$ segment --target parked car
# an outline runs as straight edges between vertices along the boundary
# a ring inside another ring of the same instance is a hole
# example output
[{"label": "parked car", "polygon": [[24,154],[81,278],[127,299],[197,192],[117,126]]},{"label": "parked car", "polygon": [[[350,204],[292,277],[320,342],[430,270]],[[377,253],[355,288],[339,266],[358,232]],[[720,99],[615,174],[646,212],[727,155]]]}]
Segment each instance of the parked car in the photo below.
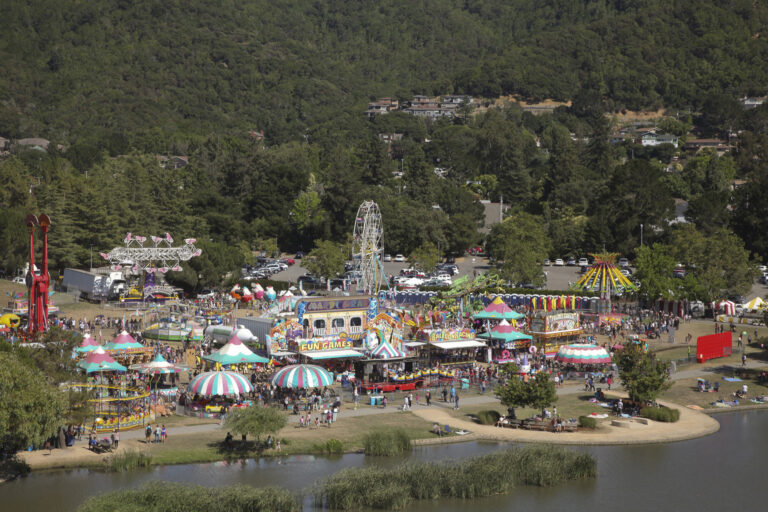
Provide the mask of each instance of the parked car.
[{"label": "parked car", "polygon": [[580,258],[578,261],[578,265],[581,266],[588,266],[589,264],[589,262],[587,258]]},{"label": "parked car", "polygon": [[303,251],[297,251],[295,255],[295,259],[301,259],[305,256],[304,255]]},{"label": "parked car", "polygon": [[456,260],[456,258],[452,256],[450,256],[446,258],[445,263],[451,264],[455,264]]},{"label": "parked car", "polygon": [[392,260],[392,256],[389,254],[384,254],[382,258],[382,261],[387,262],[391,262]]},{"label": "parked car", "polygon": [[569,266],[575,266],[576,264],[576,259],[573,257],[569,257],[567,260],[566,264]]},{"label": "parked car", "polygon": [[628,267],[630,266],[629,261],[627,258],[620,258],[618,261],[618,266],[621,267]]},{"label": "parked car", "polygon": [[559,258],[556,258],[554,264],[556,266],[564,266],[564,262],[563,259]]},{"label": "parked car", "polygon": [[294,265],[295,263],[295,259],[291,258],[282,258],[284,259],[280,259],[279,261],[289,266]]},{"label": "parked car", "polygon": [[22,277],[16,277],[12,279],[12,282],[16,284],[26,285],[25,279]]},{"label": "parked car", "polygon": [[405,262],[406,260],[405,256],[401,254],[397,254],[394,259],[395,262]]},{"label": "parked car", "polygon": [[543,262],[544,267],[545,266],[549,266],[551,265],[551,261],[549,259],[545,259]]},{"label": "parked car", "polygon": [[676,267],[673,271],[673,277],[680,278],[681,278],[685,277],[686,273],[686,271],[684,267]]}]

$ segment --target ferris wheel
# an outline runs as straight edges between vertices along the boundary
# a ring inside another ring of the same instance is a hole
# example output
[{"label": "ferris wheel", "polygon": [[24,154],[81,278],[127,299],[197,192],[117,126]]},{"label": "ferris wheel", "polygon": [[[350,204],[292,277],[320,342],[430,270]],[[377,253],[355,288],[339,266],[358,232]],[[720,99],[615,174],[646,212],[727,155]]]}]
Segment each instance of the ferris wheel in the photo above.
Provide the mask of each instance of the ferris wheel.
[{"label": "ferris wheel", "polygon": [[383,228],[380,211],[376,203],[372,201],[364,201],[358,209],[354,225],[352,248],[352,253],[358,275],[358,289],[364,293],[373,294],[377,293],[386,279],[380,260],[382,249]]}]

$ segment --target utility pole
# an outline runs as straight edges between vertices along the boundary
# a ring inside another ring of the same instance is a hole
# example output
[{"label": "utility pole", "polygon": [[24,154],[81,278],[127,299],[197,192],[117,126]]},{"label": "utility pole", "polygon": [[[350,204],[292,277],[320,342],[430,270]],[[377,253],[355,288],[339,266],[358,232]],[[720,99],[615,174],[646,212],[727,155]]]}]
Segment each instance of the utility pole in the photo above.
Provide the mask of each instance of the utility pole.
[{"label": "utility pole", "polygon": [[500,195],[500,205],[499,222],[500,224],[503,220],[503,195]]},{"label": "utility pole", "polygon": [[643,225],[641,222],[640,227],[640,236],[641,248],[643,245]]}]

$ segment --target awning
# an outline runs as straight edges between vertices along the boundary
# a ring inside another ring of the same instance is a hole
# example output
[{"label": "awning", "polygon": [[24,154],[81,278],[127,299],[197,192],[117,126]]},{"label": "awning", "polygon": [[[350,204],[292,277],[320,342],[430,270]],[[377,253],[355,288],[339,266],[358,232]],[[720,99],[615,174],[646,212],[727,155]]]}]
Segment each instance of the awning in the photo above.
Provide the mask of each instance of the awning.
[{"label": "awning", "polygon": [[413,348],[426,345],[426,343],[424,342],[404,342],[403,345],[404,346],[407,348]]},{"label": "awning", "polygon": [[445,350],[468,348],[472,348],[487,347],[485,343],[475,340],[463,340],[459,341],[435,342],[430,342],[431,345]]},{"label": "awning", "polygon": [[355,350],[347,349],[338,349],[336,350],[304,351],[298,354],[317,360],[342,358],[356,358],[363,357],[362,353]]},{"label": "awning", "polygon": [[279,352],[274,352],[270,354],[273,357],[282,357],[296,355],[296,353],[295,352],[281,351],[277,351]]}]

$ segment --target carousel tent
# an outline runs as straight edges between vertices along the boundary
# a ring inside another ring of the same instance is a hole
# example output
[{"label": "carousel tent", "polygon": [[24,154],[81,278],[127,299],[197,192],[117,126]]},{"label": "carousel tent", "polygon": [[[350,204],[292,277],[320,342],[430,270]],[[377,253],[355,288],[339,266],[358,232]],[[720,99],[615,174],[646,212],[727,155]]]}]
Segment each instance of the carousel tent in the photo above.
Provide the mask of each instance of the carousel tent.
[{"label": "carousel tent", "polygon": [[90,334],[86,333],[83,338],[82,342],[79,346],[75,348],[75,351],[81,353],[86,353],[91,352],[95,350],[100,346],[97,341],[90,336]]},{"label": "carousel tent", "polygon": [[502,298],[497,296],[492,302],[485,307],[483,311],[477,313],[472,317],[475,319],[515,320],[523,318],[525,316],[513,310],[503,302]]},{"label": "carousel tent", "polygon": [[276,372],[270,379],[270,383],[279,387],[288,388],[307,388],[333,385],[333,374],[318,366],[300,364],[287,366]]},{"label": "carousel tent", "polygon": [[478,335],[479,338],[501,340],[505,342],[524,340],[531,340],[532,336],[523,333],[517,330],[511,325],[505,321],[502,321],[501,323],[493,328],[488,332]]},{"label": "carousel tent", "polygon": [[599,346],[592,344],[573,344],[560,347],[554,359],[560,363],[581,364],[611,364],[611,358],[605,349]]},{"label": "carousel tent", "polygon": [[768,304],[764,300],[759,297],[756,297],[744,305],[744,310],[757,311],[755,310],[765,309]]},{"label": "carousel tent", "polygon": [[268,359],[254,353],[242,342],[238,336],[234,335],[227,343],[214,353],[203,357],[203,359],[225,365],[229,365],[245,363],[269,363]]},{"label": "carousel tent", "polygon": [[238,373],[229,371],[214,371],[200,374],[191,381],[188,388],[188,392],[205,396],[245,394],[253,390],[253,387],[247,378]]},{"label": "carousel tent", "polygon": [[592,254],[594,261],[593,266],[573,285],[572,289],[582,291],[586,290],[596,292],[613,294],[622,290],[629,291],[636,291],[638,288],[634,283],[624,276],[615,264],[615,260],[618,254],[614,253],[604,253],[600,254]]},{"label": "carousel tent", "polygon": [[188,365],[179,365],[171,363],[165,360],[161,354],[158,354],[151,362],[135,364],[128,367],[132,370],[135,370],[152,375],[156,375],[176,373],[180,373],[189,369]]},{"label": "carousel tent", "polygon": [[735,315],[736,311],[736,306],[734,302],[725,300],[718,302],[717,307],[723,311],[727,315]]},{"label": "carousel tent", "polygon": [[86,371],[86,373],[91,373],[105,371],[125,371],[126,367],[118,363],[104,351],[103,347],[98,347],[89,353],[86,358],[78,363],[78,366]]},{"label": "carousel tent", "polygon": [[122,331],[116,338],[105,346],[104,349],[111,352],[128,352],[141,351],[146,349],[146,347],[137,341],[126,331]]},{"label": "carousel tent", "polygon": [[401,351],[391,346],[390,342],[383,341],[372,351],[371,356],[372,358],[383,359],[391,359],[402,358],[406,355]]}]

